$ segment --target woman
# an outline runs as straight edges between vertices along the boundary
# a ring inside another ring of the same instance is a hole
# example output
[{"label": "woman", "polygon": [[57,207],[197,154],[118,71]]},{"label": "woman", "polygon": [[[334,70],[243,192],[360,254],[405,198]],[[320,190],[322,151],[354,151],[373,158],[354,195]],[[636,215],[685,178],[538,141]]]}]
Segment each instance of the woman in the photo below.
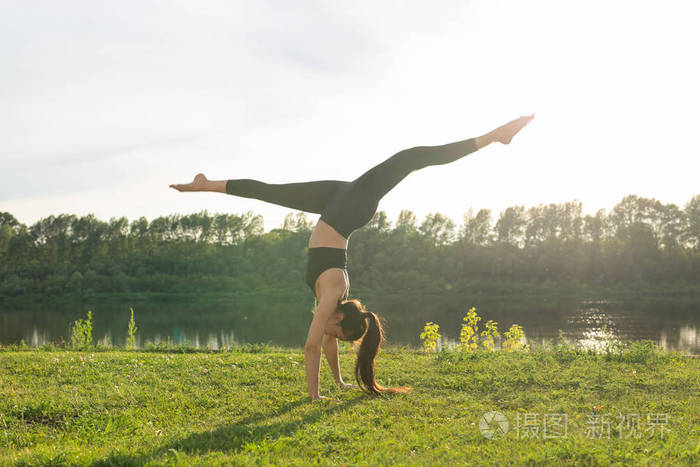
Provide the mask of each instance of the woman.
[{"label": "woman", "polygon": [[374,313],[366,311],[358,300],[348,300],[349,284],[346,268],[348,239],[353,231],[365,225],[373,217],[381,198],[411,172],[428,166],[446,164],[457,160],[494,142],[509,144],[514,135],[533,119],[533,115],[514,120],[482,136],[440,146],[424,146],[403,150],[370,170],[352,182],[334,181],[320,181],[274,185],[248,179],[211,181],[199,173],[190,184],[169,185],[179,191],[210,191],[257,199],[294,209],[322,215],[310,236],[306,277],[307,283],[317,297],[317,308],[308,332],[304,351],[308,392],[313,400],[327,399],[319,394],[319,377],[321,353],[323,349],[336,381],[342,388],[359,387],[343,383],[338,362],[337,338],[351,342],[362,338],[355,367],[355,377],[362,390],[373,395],[407,391],[411,388],[384,388],[375,381],[375,359],[384,336],[380,321]]}]

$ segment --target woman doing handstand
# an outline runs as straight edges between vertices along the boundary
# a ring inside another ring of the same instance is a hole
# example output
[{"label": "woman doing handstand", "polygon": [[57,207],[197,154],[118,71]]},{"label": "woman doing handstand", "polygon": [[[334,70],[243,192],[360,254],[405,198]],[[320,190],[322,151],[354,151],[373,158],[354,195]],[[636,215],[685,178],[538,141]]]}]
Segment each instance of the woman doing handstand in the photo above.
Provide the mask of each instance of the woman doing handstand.
[{"label": "woman doing handstand", "polygon": [[355,367],[355,377],[361,390],[373,395],[409,391],[407,387],[389,388],[380,386],[375,379],[375,360],[384,337],[380,322],[375,313],[366,311],[357,299],[348,299],[349,281],[346,268],[348,239],[353,231],[367,224],[373,216],[382,197],[413,171],[430,166],[446,164],[457,160],[494,142],[509,144],[514,135],[533,119],[533,115],[514,120],[482,136],[439,146],[420,146],[401,151],[374,167],[352,182],[330,180],[283,184],[270,184],[248,179],[210,181],[202,174],[197,174],[192,183],[169,185],[179,191],[200,191],[217,192],[260,200],[298,210],[321,215],[309,240],[306,280],[317,299],[317,308],[309,329],[304,350],[308,392],[313,400],[324,399],[319,393],[319,377],[321,353],[323,349],[335,380],[342,388],[359,387],[343,383],[338,362],[337,338],[351,342],[362,338]]}]

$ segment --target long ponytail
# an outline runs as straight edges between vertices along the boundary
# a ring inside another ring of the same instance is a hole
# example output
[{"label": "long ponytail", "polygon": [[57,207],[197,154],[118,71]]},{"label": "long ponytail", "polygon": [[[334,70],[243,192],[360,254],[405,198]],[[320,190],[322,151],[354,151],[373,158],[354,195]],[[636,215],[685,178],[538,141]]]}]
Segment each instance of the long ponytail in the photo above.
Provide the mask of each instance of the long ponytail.
[{"label": "long ponytail", "polygon": [[[349,300],[340,304],[339,308],[344,312],[346,323],[341,323],[341,327],[346,330],[353,341],[362,337],[355,368],[355,376],[358,384],[363,391],[370,395],[378,395],[388,393],[405,393],[412,389],[407,387],[399,387],[391,388],[383,387],[376,382],[375,360],[381,344],[384,340],[384,331],[376,314],[365,311],[361,304],[358,300]],[[358,334],[353,328],[357,328]]]}]

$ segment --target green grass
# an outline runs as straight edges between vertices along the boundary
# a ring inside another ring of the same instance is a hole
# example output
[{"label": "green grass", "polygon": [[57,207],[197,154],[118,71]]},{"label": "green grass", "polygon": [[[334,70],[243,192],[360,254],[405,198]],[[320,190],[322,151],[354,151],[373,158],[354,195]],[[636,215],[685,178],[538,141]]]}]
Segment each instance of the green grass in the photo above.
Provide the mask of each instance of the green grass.
[{"label": "green grass", "polygon": [[[221,352],[185,352],[181,349],[71,351],[49,347],[31,350],[16,347],[0,349],[0,465],[112,465],[327,464],[499,464],[665,464],[697,465],[700,461],[700,359],[662,352],[645,342],[610,354],[595,355],[564,346],[524,353],[491,352],[426,354],[408,349],[388,348],[378,358],[378,377],[383,384],[410,385],[415,391],[405,395],[371,398],[355,390],[340,390],[333,385],[327,366],[322,366],[322,393],[338,399],[313,403],[306,397],[303,356],[301,350],[253,346]],[[518,439],[516,417],[536,416],[541,431],[544,414],[564,414],[568,417],[567,436],[551,439]],[[659,431],[627,437],[617,429],[617,414],[640,414],[640,429],[648,428],[647,415],[666,414],[663,438]],[[483,413],[495,410],[502,412],[510,420],[510,430],[500,439],[486,440],[478,428]],[[587,426],[590,415],[611,417],[610,437],[591,438]],[[355,357],[349,349],[341,351],[341,365],[346,381],[350,381]]]}]

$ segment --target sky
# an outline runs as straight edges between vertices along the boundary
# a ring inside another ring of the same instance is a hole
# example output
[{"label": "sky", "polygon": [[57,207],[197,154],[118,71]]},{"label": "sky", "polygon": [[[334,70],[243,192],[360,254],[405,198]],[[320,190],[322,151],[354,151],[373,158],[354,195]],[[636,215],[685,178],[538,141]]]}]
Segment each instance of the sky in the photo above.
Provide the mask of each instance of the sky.
[{"label": "sky", "polygon": [[136,218],[203,211],[239,214],[251,210],[264,216],[266,229],[278,228],[289,209],[217,193],[179,193],[167,187],[172,183],[186,183],[201,171],[210,179],[253,178],[275,184],[327,179],[350,180],[402,149],[419,145],[443,144],[479,135],[518,116],[536,113],[536,118],[509,146],[492,145],[449,166],[428,168],[410,175],[381,201],[379,208],[395,221],[401,209],[410,209],[420,218],[437,211],[460,223],[468,209],[492,208],[495,217],[508,206],[582,201],[585,213],[611,208],[626,195],[635,194],[682,206],[700,191],[699,88],[700,1],[415,1],[154,1],[69,1],[0,0],[0,211],[8,211],[27,225],[49,215],[68,214]]}]

